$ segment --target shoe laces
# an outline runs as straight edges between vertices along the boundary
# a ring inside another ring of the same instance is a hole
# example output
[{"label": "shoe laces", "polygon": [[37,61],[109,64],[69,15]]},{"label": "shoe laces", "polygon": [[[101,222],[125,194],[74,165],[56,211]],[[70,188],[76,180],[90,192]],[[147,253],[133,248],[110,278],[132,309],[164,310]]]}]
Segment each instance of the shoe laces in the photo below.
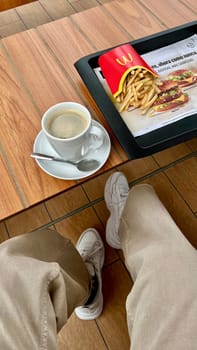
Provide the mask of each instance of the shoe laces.
[{"label": "shoe laces", "polygon": [[90,262],[92,263],[93,258],[97,252],[99,252],[102,248],[102,246],[99,241],[96,241],[94,244],[94,248],[90,250],[89,248],[85,248],[81,250],[80,249],[80,254],[81,256],[85,262]]},{"label": "shoe laces", "polygon": [[117,190],[117,186],[115,183],[112,190],[112,192],[111,196],[112,200],[111,205],[112,207],[115,202],[120,208],[123,205],[128,195],[128,189],[126,189],[124,185],[118,185],[118,189]]}]

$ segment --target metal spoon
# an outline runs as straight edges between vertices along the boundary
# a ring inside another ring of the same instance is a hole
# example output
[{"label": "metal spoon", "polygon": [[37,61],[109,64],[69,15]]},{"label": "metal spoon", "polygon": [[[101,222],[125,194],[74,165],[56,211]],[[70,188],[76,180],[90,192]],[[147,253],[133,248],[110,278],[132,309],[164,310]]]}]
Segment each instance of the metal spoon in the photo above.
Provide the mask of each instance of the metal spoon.
[{"label": "metal spoon", "polygon": [[31,155],[31,157],[38,159],[48,160],[60,162],[67,163],[75,166],[81,171],[89,171],[94,170],[99,167],[100,164],[99,161],[98,161],[94,159],[83,159],[79,161],[73,162],[75,161],[65,160],[65,159],[52,156],[43,154],[41,153],[37,153],[33,152]]}]

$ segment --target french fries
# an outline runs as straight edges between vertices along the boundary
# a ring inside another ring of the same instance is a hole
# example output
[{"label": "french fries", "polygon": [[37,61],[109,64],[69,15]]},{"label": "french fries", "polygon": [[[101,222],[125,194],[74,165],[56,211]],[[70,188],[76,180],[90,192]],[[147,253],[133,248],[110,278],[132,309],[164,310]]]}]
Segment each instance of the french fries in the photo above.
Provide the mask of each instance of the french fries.
[{"label": "french fries", "polygon": [[143,68],[135,68],[128,74],[123,84],[122,92],[116,97],[116,102],[120,103],[120,107],[119,112],[122,112],[129,109],[132,106],[136,108],[141,108],[141,114],[144,115],[152,106],[156,100],[160,91],[156,83],[156,79],[150,72]]}]

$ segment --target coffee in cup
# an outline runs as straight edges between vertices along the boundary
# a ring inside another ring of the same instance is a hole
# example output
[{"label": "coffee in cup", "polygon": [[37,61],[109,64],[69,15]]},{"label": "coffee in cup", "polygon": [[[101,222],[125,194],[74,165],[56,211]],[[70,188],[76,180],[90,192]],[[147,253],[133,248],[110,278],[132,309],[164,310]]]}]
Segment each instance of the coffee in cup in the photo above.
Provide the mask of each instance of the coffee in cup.
[{"label": "coffee in cup", "polygon": [[59,138],[70,138],[75,137],[79,135],[87,128],[88,123],[83,113],[74,109],[69,109],[58,113],[46,123],[46,128],[49,133],[53,136]]},{"label": "coffee in cup", "polygon": [[50,145],[54,148],[57,153],[66,159],[71,160],[78,160],[82,158],[92,149],[96,149],[102,145],[103,141],[103,136],[100,129],[96,126],[92,126],[92,119],[90,113],[86,107],[80,104],[73,102],[63,102],[50,107],[44,114],[42,120],[42,129]]}]

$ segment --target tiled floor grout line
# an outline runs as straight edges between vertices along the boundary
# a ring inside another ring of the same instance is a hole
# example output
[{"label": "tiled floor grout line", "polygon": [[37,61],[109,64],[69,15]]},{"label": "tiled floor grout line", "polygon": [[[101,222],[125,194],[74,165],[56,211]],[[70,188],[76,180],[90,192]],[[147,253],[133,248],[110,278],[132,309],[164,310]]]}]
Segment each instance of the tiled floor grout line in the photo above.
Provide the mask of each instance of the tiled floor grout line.
[{"label": "tiled floor grout line", "polygon": [[180,189],[177,188],[169,175],[166,173],[165,175],[172,186],[177,192],[182,199],[185,203],[185,204],[194,215],[195,215],[195,213],[190,205],[186,200],[184,196],[182,194],[180,190]]},{"label": "tiled floor grout line", "polygon": [[[190,154],[183,157],[177,160],[158,169],[157,169],[150,173],[146,175],[142,176],[135,180],[129,181],[129,185],[130,189],[131,187],[140,183],[154,176],[159,174],[181,162],[197,156],[197,151],[195,151]],[[60,217],[53,220],[48,223],[43,225],[38,228],[39,230],[47,228],[60,222],[68,218],[77,214],[84,210],[94,206],[103,201],[104,201],[104,196],[102,196],[76,209]]]},{"label": "tiled floor grout line", "polygon": [[99,198],[86,204],[58,218],[53,220],[48,223],[43,225],[38,228],[39,230],[47,228],[60,222],[63,220],[64,220],[79,213],[84,210],[89,208],[99,203],[105,199],[103,197],[99,197]]}]

